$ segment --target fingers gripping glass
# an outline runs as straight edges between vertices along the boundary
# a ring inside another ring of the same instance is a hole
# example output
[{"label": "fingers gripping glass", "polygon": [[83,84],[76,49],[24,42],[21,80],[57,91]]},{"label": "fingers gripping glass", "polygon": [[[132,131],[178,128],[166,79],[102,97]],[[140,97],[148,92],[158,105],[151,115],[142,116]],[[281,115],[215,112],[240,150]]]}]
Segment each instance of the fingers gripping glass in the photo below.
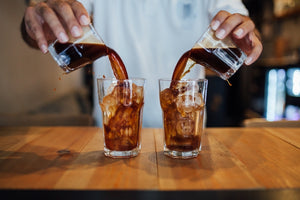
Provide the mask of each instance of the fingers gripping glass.
[{"label": "fingers gripping glass", "polygon": [[48,48],[50,53],[59,66],[66,72],[68,73],[77,69],[85,66],[92,63],[92,62],[101,57],[107,55],[107,49],[103,41],[94,28],[90,23],[90,25],[82,27],[83,31],[82,37],[78,38],[72,37],[70,33],[69,36],[70,40],[66,43],[59,43],[58,40],[50,44]]}]

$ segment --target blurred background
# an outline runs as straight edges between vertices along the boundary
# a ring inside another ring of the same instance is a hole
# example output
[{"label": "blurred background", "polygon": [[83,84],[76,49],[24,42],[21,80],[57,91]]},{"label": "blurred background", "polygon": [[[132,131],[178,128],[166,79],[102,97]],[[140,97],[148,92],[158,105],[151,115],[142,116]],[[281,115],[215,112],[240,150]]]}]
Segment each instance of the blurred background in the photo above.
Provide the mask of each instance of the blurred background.
[{"label": "blurred background", "polygon": [[[254,21],[261,34],[264,47],[263,53],[259,60],[251,67],[243,66],[230,80],[233,86],[229,86],[226,82],[215,76],[208,75],[209,85],[207,103],[207,127],[233,127],[244,126],[248,119],[260,119],[264,121],[298,121],[300,126],[300,34],[300,0],[242,0],[250,12],[250,16]],[[20,25],[25,9],[25,1],[12,0],[10,1],[0,1],[0,16],[1,34],[0,57],[1,62],[0,83],[0,125],[17,125],[21,126],[32,125],[93,125],[92,110],[92,74],[88,67],[66,75],[63,74],[50,55],[41,55],[40,51],[30,49],[23,41],[20,35]]]}]

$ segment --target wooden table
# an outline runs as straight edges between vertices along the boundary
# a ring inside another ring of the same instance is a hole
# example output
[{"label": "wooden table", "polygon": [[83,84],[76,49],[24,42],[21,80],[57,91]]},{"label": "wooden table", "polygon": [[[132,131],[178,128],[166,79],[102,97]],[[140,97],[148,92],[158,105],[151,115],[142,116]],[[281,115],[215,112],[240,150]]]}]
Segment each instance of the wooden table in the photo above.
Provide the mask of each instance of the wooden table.
[{"label": "wooden table", "polygon": [[0,190],[7,190],[95,190],[108,191],[113,190],[128,191],[171,191],[250,190],[291,189],[299,195],[300,181],[300,128],[207,128],[204,134],[201,153],[197,158],[186,160],[180,160],[172,159],[163,155],[163,129],[142,129],[142,150],[138,157],[127,159],[113,159],[105,157],[103,153],[103,144],[102,129],[95,127],[0,127]]}]

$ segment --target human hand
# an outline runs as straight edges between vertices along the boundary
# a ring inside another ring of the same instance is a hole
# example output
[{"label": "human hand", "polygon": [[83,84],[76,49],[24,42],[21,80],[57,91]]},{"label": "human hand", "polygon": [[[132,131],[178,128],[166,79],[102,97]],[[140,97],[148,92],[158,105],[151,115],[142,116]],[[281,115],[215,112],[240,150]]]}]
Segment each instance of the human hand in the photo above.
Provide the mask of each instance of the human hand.
[{"label": "human hand", "polygon": [[256,30],[254,22],[248,17],[240,14],[231,14],[226,11],[219,11],[213,19],[210,24],[212,29],[216,31],[216,38],[222,39],[231,34],[231,36],[237,45],[247,54],[247,58],[245,61],[245,65],[250,65],[256,61],[259,57],[263,49],[263,47],[259,35],[258,31]]},{"label": "human hand", "polygon": [[24,20],[26,31],[29,37],[35,41],[37,45],[43,53],[47,53],[48,42],[57,39],[62,43],[66,43],[69,39],[67,32],[67,29],[73,37],[80,37],[82,34],[81,24],[83,26],[90,24],[90,18],[88,13],[84,7],[81,3],[75,0],[48,0],[46,1],[35,4],[28,6],[25,12]]}]

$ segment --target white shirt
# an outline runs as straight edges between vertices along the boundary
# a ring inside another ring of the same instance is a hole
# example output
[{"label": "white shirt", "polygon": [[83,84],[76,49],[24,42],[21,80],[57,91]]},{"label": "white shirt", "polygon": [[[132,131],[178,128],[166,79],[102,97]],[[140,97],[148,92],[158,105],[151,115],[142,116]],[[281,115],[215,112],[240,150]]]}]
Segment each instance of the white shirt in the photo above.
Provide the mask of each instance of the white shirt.
[{"label": "white shirt", "polygon": [[[145,90],[145,101],[143,115],[143,127],[162,127],[162,114],[159,102],[158,78],[165,78],[171,79],[172,74],[177,62],[183,53],[192,48],[201,35],[208,27],[212,18],[221,10],[226,10],[231,13],[240,13],[248,16],[248,12],[240,0],[108,0],[95,0],[92,7],[89,1],[81,1],[89,11],[93,10],[93,24],[107,46],[115,50],[121,57],[126,67],[129,77],[138,77],[146,79]],[[103,57],[94,62],[94,115],[97,126],[102,126],[102,116],[97,94],[96,78],[103,77],[114,77],[107,57]],[[193,72],[193,78],[204,78],[203,68],[197,67]]]}]

